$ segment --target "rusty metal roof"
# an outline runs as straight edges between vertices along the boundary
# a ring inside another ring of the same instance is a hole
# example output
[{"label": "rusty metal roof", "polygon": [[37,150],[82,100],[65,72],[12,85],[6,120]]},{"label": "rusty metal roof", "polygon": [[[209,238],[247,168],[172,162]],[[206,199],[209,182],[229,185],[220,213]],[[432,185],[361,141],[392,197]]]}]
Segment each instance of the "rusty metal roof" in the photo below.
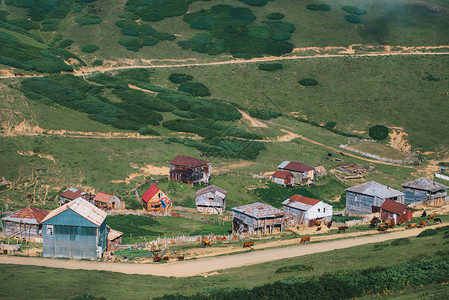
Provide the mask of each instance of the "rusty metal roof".
[{"label": "rusty metal roof", "polygon": [[208,162],[198,159],[186,156],[181,155],[177,155],[170,163],[171,165],[175,165],[189,167],[196,167],[204,165],[209,164]]},{"label": "rusty metal roof", "polygon": [[80,197],[50,212],[45,218],[42,222],[48,221],[50,219],[56,216],[69,209],[70,209],[86,219],[99,227],[103,222],[107,215],[107,213]]},{"label": "rusty metal roof", "polygon": [[448,187],[438,182],[429,179],[424,177],[421,177],[414,180],[402,184],[403,187],[408,188],[416,189],[420,190],[427,191],[435,192],[448,189]]},{"label": "rusty metal roof", "polygon": [[388,199],[386,199],[383,204],[382,203],[381,209],[398,215],[402,215],[406,210],[409,210],[409,208],[404,204],[399,203],[395,201]]},{"label": "rusty metal roof", "polygon": [[295,194],[283,202],[281,203],[284,205],[306,211],[317,204],[321,202],[322,201],[302,196]]},{"label": "rusty metal roof", "polygon": [[80,197],[85,194],[85,192],[81,190],[79,190],[75,188],[71,187],[60,194],[61,197],[67,198],[73,200],[79,197]]},{"label": "rusty metal roof", "polygon": [[97,193],[94,199],[94,201],[100,201],[98,202],[108,203],[111,199],[115,197],[115,195],[102,192],[98,192],[100,193]]},{"label": "rusty metal roof", "polygon": [[371,181],[345,189],[347,191],[360,194],[376,197],[383,199],[391,198],[405,195],[402,192],[381,184],[374,181]]},{"label": "rusty metal roof", "polygon": [[292,172],[281,170],[276,170],[272,176],[273,177],[275,178],[286,179],[289,177],[294,176],[290,173]]},{"label": "rusty metal roof", "polygon": [[264,218],[280,217],[284,216],[284,212],[281,210],[271,206],[263,203],[258,202],[256,203],[245,205],[232,208],[233,211],[239,212],[257,219]]},{"label": "rusty metal roof", "polygon": [[304,164],[297,162],[287,161],[283,161],[278,167],[278,169],[280,169],[292,171],[301,172],[301,173],[310,171],[314,170],[314,168]]},{"label": "rusty metal roof", "polygon": [[14,212],[2,218],[3,221],[9,221],[21,223],[32,224],[36,224],[36,225],[40,224],[45,217],[49,214],[49,211],[29,206]]},{"label": "rusty metal roof", "polygon": [[109,241],[112,241],[122,236],[124,234],[121,232],[117,231],[113,229],[107,225],[106,226],[108,229],[108,235],[107,237]]},{"label": "rusty metal roof", "polygon": [[218,187],[219,186],[214,185],[210,185],[197,191],[196,193],[196,197],[203,194],[212,193],[212,194],[220,196],[221,198],[225,198],[227,193],[227,191]]}]

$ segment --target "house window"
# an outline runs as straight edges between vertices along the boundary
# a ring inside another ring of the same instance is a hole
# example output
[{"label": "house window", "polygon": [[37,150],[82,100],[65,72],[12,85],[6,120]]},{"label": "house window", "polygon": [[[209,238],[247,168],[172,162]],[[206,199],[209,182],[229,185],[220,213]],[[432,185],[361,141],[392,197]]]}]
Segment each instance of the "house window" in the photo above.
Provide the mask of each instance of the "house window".
[{"label": "house window", "polygon": [[318,212],[320,212],[320,208],[318,208]]},{"label": "house window", "polygon": [[208,198],[208,200],[210,203],[214,202],[214,198]]},{"label": "house window", "polygon": [[323,213],[325,213],[325,208],[323,208]]},{"label": "house window", "polygon": [[53,225],[47,225],[47,234],[52,236],[53,234]]}]

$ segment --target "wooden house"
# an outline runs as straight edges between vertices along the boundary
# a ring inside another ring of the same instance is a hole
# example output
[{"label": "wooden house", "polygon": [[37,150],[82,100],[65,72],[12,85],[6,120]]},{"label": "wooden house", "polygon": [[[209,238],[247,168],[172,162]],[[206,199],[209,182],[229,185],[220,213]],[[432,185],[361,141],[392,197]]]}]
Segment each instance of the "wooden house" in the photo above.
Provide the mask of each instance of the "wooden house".
[{"label": "wooden house", "polygon": [[272,176],[271,179],[271,181],[281,185],[288,186],[292,186],[294,183],[294,177],[292,173],[288,171],[276,170]]},{"label": "wooden house", "polygon": [[233,212],[233,221],[232,228],[233,232],[244,232],[249,231],[267,233],[279,232],[283,230],[284,224],[284,212],[267,204],[259,203],[250,204],[232,208]]},{"label": "wooden house", "polygon": [[168,214],[172,212],[173,204],[172,200],[161,190],[159,188],[157,185],[153,184],[142,196],[142,201],[143,209],[149,212],[159,212],[164,214]]},{"label": "wooden house", "polygon": [[422,177],[402,184],[403,190],[404,195],[405,193],[405,203],[412,205],[441,205],[449,201],[447,194],[448,187],[438,182],[431,180],[427,178]]},{"label": "wooden house", "polygon": [[371,181],[355,186],[346,189],[346,213],[349,215],[363,215],[380,212],[380,208],[386,199],[389,199],[400,203],[404,203],[404,195],[402,192],[381,184],[374,181]]},{"label": "wooden house", "polygon": [[382,205],[380,211],[380,216],[382,221],[387,221],[394,220],[395,224],[401,223],[405,223],[410,221],[413,219],[413,215],[411,209],[404,204],[388,199],[386,199]]},{"label": "wooden house", "polygon": [[49,211],[29,206],[19,210],[11,213],[1,219],[2,230],[5,235],[9,237],[27,238],[38,237],[42,237],[42,222],[45,217],[49,214]]},{"label": "wooden house", "polygon": [[50,212],[42,222],[43,226],[43,257],[56,257],[97,259],[102,257],[103,253],[107,248],[107,243],[106,212],[98,208],[84,199],[80,197]]},{"label": "wooden house", "polygon": [[186,156],[178,155],[170,162],[170,180],[174,180],[186,183],[192,185],[198,183],[208,183],[212,170],[212,164],[208,162],[198,159]]},{"label": "wooden house", "polygon": [[94,198],[94,202],[95,206],[96,206],[103,209],[110,209],[108,210],[115,209],[124,209],[124,202],[120,201],[122,200],[116,196],[115,195],[102,192],[100,192],[96,194]]},{"label": "wooden house", "polygon": [[215,185],[211,185],[197,191],[195,196],[196,202],[197,211],[199,212],[213,214],[223,214],[225,210],[225,200],[227,192],[220,188]]},{"label": "wooden house", "polygon": [[312,184],[314,179],[315,170],[314,168],[298,162],[286,161],[284,161],[276,168],[281,171],[286,171],[290,172],[293,176],[293,181],[295,185],[308,185]]},{"label": "wooden house", "polygon": [[93,204],[94,204],[94,196],[91,194],[75,188],[71,187],[64,191],[59,195],[60,197],[60,204],[61,206],[72,201],[77,198],[80,197]]},{"label": "wooden house", "polygon": [[107,238],[107,251],[110,251],[116,248],[117,246],[122,244],[122,239],[123,233],[115,230],[106,225],[108,231]]},{"label": "wooden house", "polygon": [[315,226],[316,221],[330,221],[332,218],[332,206],[322,201],[302,196],[296,194],[283,202],[284,208],[284,212],[294,217],[297,225],[302,225]]}]

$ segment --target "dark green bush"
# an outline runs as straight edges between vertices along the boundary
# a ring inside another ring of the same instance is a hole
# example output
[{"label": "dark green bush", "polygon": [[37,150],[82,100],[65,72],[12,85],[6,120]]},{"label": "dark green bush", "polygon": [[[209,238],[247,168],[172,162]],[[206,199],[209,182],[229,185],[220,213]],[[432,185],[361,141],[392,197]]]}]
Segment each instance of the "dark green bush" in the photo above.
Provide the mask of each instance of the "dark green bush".
[{"label": "dark green bush", "polygon": [[7,22],[7,18],[6,18],[9,14],[9,12],[5,10],[0,10],[0,22]]},{"label": "dark green bush", "polygon": [[102,20],[99,16],[93,15],[85,15],[85,16],[75,19],[75,23],[76,22],[82,25],[93,25],[98,24],[102,22]]},{"label": "dark green bush", "polygon": [[318,4],[307,4],[306,7],[306,9],[314,11],[319,11],[320,9],[320,5]]},{"label": "dark green bush", "polygon": [[193,119],[194,117],[192,113],[190,112],[178,110],[174,110],[173,112],[172,110],[172,113],[181,117],[188,119]]},{"label": "dark green bush", "polygon": [[144,126],[146,127],[143,127],[138,131],[140,135],[147,135],[156,136],[160,136],[160,133],[158,132],[154,129],[148,126]]},{"label": "dark green bush", "polygon": [[279,56],[292,52],[292,51],[294,47],[292,43],[283,41],[279,42],[273,41],[268,41],[265,47],[265,53],[276,56]]},{"label": "dark green bush", "polygon": [[330,11],[331,9],[331,7],[329,5],[325,4],[320,4],[319,6],[321,11]]},{"label": "dark green bush", "polygon": [[268,2],[268,0],[239,0],[239,1],[251,6],[265,6]]},{"label": "dark green bush", "polygon": [[269,38],[275,41],[283,41],[287,40],[291,38],[291,32],[292,34],[295,30],[295,25],[289,22],[279,21],[268,21],[267,23],[266,21],[264,26],[267,30],[269,34]]},{"label": "dark green bush", "polygon": [[139,32],[137,28],[131,27],[123,27],[121,30],[121,34],[127,36],[139,36]]},{"label": "dark green bush", "polygon": [[126,20],[120,20],[116,22],[115,23],[116,26],[120,28],[136,28],[136,30],[139,26],[140,25],[136,22],[132,20],[124,19]]},{"label": "dark green bush", "polygon": [[263,64],[259,64],[258,67],[259,70],[268,71],[274,71],[278,70],[283,69],[283,64],[279,63],[261,63]]},{"label": "dark green bush", "polygon": [[148,37],[144,37],[142,41],[142,45],[145,46],[152,46],[156,45],[159,41],[157,38],[150,36]]},{"label": "dark green bush", "polygon": [[156,22],[164,19],[168,17],[178,16],[182,15],[186,13],[189,6],[194,0],[155,0],[151,1],[133,0],[127,0],[126,5],[125,11],[131,12],[138,16],[145,21]]},{"label": "dark green bush", "polygon": [[360,17],[359,17],[356,15],[346,15],[345,18],[346,21],[354,24],[360,23],[361,21]]},{"label": "dark green bush", "polygon": [[176,38],[174,35],[166,33],[160,32],[156,32],[151,35],[161,41],[167,40],[171,40],[170,41],[177,39]]},{"label": "dark green bush", "polygon": [[85,53],[92,53],[98,50],[100,48],[96,45],[86,45],[81,48],[81,51]]},{"label": "dark green bush", "polygon": [[434,229],[427,229],[423,231],[416,237],[421,237],[432,236],[438,234],[438,230]]},{"label": "dark green bush", "polygon": [[250,115],[251,116],[255,118],[266,120],[269,120],[273,118],[276,118],[282,115],[283,114],[272,110],[256,109],[249,109],[248,111]]},{"label": "dark green bush", "polygon": [[382,140],[388,137],[388,135],[389,131],[387,127],[383,125],[374,125],[376,126],[372,126],[369,130],[369,136],[375,140]]},{"label": "dark green bush", "polygon": [[61,19],[58,19],[54,18],[52,19],[48,19],[42,22],[42,27],[39,29],[42,31],[56,31],[58,28],[59,24],[61,21]]},{"label": "dark green bush", "polygon": [[143,44],[141,39],[137,37],[123,37],[118,40],[118,43],[123,46],[127,48],[127,50],[137,52],[142,48]]},{"label": "dark green bush", "polygon": [[195,82],[187,81],[188,82],[184,82],[179,85],[178,90],[184,92],[191,94],[193,96],[199,96],[201,97],[210,96],[211,94],[208,88],[203,84],[199,82]]},{"label": "dark green bush", "polygon": [[102,66],[104,62],[102,61],[104,60],[95,60],[92,64],[93,67],[100,66]]},{"label": "dark green bush", "polygon": [[61,41],[58,46],[60,48],[66,48],[72,45],[74,41],[72,40],[66,40],[68,39]]},{"label": "dark green bush", "polygon": [[432,81],[438,81],[441,80],[437,77],[433,75],[429,74],[425,77],[424,78],[425,80]]},{"label": "dark green bush", "polygon": [[399,246],[411,244],[411,241],[407,238],[399,238],[401,239],[397,239],[391,242],[391,246]]},{"label": "dark green bush", "polygon": [[303,86],[314,86],[318,85],[318,81],[314,79],[310,78],[305,78],[300,80],[297,82]]},{"label": "dark green bush", "polygon": [[29,30],[38,29],[42,26],[39,25],[39,23],[35,22],[25,19],[13,19],[8,21],[9,24],[19,27],[25,30]]},{"label": "dark green bush", "polygon": [[336,122],[330,121],[331,122],[327,122],[324,127],[325,129],[329,130],[334,129],[337,124]]},{"label": "dark green bush", "polygon": [[193,76],[187,74],[179,73],[173,73],[167,78],[173,83],[178,84],[183,83],[187,81],[191,81],[193,78]]},{"label": "dark green bush", "polygon": [[271,20],[280,20],[284,18],[285,16],[284,14],[277,12],[273,12],[275,13],[271,13],[266,16],[266,18],[267,18]]},{"label": "dark green bush", "polygon": [[362,15],[367,13],[367,11],[366,10],[358,9],[357,7],[353,6],[343,6],[341,9],[351,14],[358,15]]}]

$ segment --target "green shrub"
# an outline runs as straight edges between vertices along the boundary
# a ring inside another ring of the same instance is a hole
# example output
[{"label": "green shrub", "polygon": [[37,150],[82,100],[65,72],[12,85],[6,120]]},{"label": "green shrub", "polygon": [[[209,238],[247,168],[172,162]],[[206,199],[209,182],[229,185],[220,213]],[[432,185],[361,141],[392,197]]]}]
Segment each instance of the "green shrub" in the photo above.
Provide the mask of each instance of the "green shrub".
[{"label": "green shrub", "polygon": [[249,109],[248,111],[251,117],[252,117],[265,120],[269,120],[273,118],[276,118],[282,115],[283,114],[272,110],[254,109]]},{"label": "green shrub", "polygon": [[268,2],[268,0],[239,0],[239,1],[251,6],[265,6]]},{"label": "green shrub", "polygon": [[327,122],[324,126],[325,129],[329,130],[334,129],[337,124],[336,122],[330,121],[331,122]]},{"label": "green shrub", "polygon": [[438,230],[434,229],[427,229],[423,231],[416,237],[421,237],[432,236],[438,234]]},{"label": "green shrub", "polygon": [[85,16],[75,19],[75,23],[76,22],[82,25],[93,25],[98,24],[102,22],[102,20],[99,16],[93,15],[85,15]]},{"label": "green shrub", "polygon": [[184,82],[179,85],[178,90],[184,92],[191,94],[193,96],[199,96],[201,97],[210,96],[211,94],[208,88],[203,84],[199,82],[195,82],[187,81],[188,82]]},{"label": "green shrub", "polygon": [[331,7],[329,5],[325,4],[320,4],[319,7],[321,11],[330,11],[331,9]]},{"label": "green shrub", "polygon": [[92,63],[92,67],[101,66],[102,66],[104,62],[102,61],[104,60],[96,60]]},{"label": "green shrub", "polygon": [[69,40],[67,39],[62,41],[61,41],[58,46],[60,48],[66,48],[72,45],[74,41],[73,40]]},{"label": "green shrub", "polygon": [[407,238],[399,238],[401,239],[397,239],[391,242],[391,246],[399,246],[411,244],[411,241]]},{"label": "green shrub", "polygon": [[269,38],[275,41],[283,41],[287,40],[291,38],[291,32],[292,34],[295,30],[295,25],[289,22],[279,21],[268,21],[267,23],[266,21],[264,26],[267,30],[269,34]]},{"label": "green shrub", "polygon": [[266,16],[266,18],[267,18],[271,20],[280,20],[284,18],[285,16],[284,14],[277,12],[273,12],[275,13],[271,13]]},{"label": "green shrub", "polygon": [[137,52],[142,48],[143,44],[141,39],[137,37],[123,37],[118,40],[118,43],[123,46],[127,48],[127,50]]},{"label": "green shrub", "polygon": [[158,132],[154,129],[148,126],[144,126],[146,127],[143,127],[138,131],[140,135],[147,135],[156,136],[160,136],[160,133]]},{"label": "green shrub", "polygon": [[148,37],[144,37],[142,41],[142,45],[145,46],[152,46],[156,45],[159,41],[157,38],[150,36]]},{"label": "green shrub", "polygon": [[9,14],[9,12],[5,10],[0,10],[0,22],[7,22],[7,18],[6,18]]},{"label": "green shrub", "polygon": [[58,28],[59,24],[61,21],[61,19],[58,19],[54,18],[52,19],[48,19],[42,22],[42,27],[39,29],[42,31],[56,31]]},{"label": "green shrub", "polygon": [[306,9],[314,11],[319,11],[320,9],[320,5],[318,4],[307,4],[306,7]]},{"label": "green shrub", "polygon": [[283,64],[279,63],[261,63],[263,64],[259,64],[258,67],[259,70],[268,71],[274,71],[278,70],[283,69]]},{"label": "green shrub", "polygon": [[96,45],[86,45],[81,48],[81,51],[85,53],[92,53],[98,50],[100,48]]},{"label": "green shrub", "polygon": [[139,30],[138,32],[137,28],[131,27],[123,27],[121,30],[121,34],[127,36],[139,36]]},{"label": "green shrub", "polygon": [[186,13],[189,6],[194,0],[155,0],[151,1],[133,0],[128,0],[126,3],[126,11],[131,12],[138,16],[145,21],[156,22],[164,19],[168,17],[178,16],[182,15]]},{"label": "green shrub", "polygon": [[388,137],[388,135],[389,131],[387,127],[383,125],[374,125],[376,126],[372,126],[369,130],[369,136],[375,140],[382,140]]},{"label": "green shrub", "polygon": [[181,117],[188,119],[192,119],[195,117],[192,114],[192,113],[185,111],[178,110],[174,110],[172,113]]},{"label": "green shrub", "polygon": [[429,74],[425,77],[424,78],[425,80],[432,81],[438,81],[441,80],[437,77],[433,75]]},{"label": "green shrub", "polygon": [[286,273],[295,272],[310,271],[315,269],[310,265],[298,264],[300,265],[294,265],[281,267],[276,270],[275,273]]},{"label": "green shrub", "polygon": [[13,19],[8,21],[9,24],[19,27],[25,30],[29,30],[38,29],[42,26],[39,25],[39,23],[35,22],[25,19]]},{"label": "green shrub", "polygon": [[300,80],[297,82],[303,86],[314,86],[318,85],[318,81],[314,79],[310,78],[305,78]]},{"label": "green shrub", "polygon": [[346,21],[350,23],[356,24],[361,22],[360,16],[359,18],[357,15],[346,15],[345,18]]},{"label": "green shrub", "polygon": [[183,83],[189,81],[191,81],[193,78],[193,76],[187,74],[179,73],[173,73],[167,78],[173,83],[178,84]]}]

